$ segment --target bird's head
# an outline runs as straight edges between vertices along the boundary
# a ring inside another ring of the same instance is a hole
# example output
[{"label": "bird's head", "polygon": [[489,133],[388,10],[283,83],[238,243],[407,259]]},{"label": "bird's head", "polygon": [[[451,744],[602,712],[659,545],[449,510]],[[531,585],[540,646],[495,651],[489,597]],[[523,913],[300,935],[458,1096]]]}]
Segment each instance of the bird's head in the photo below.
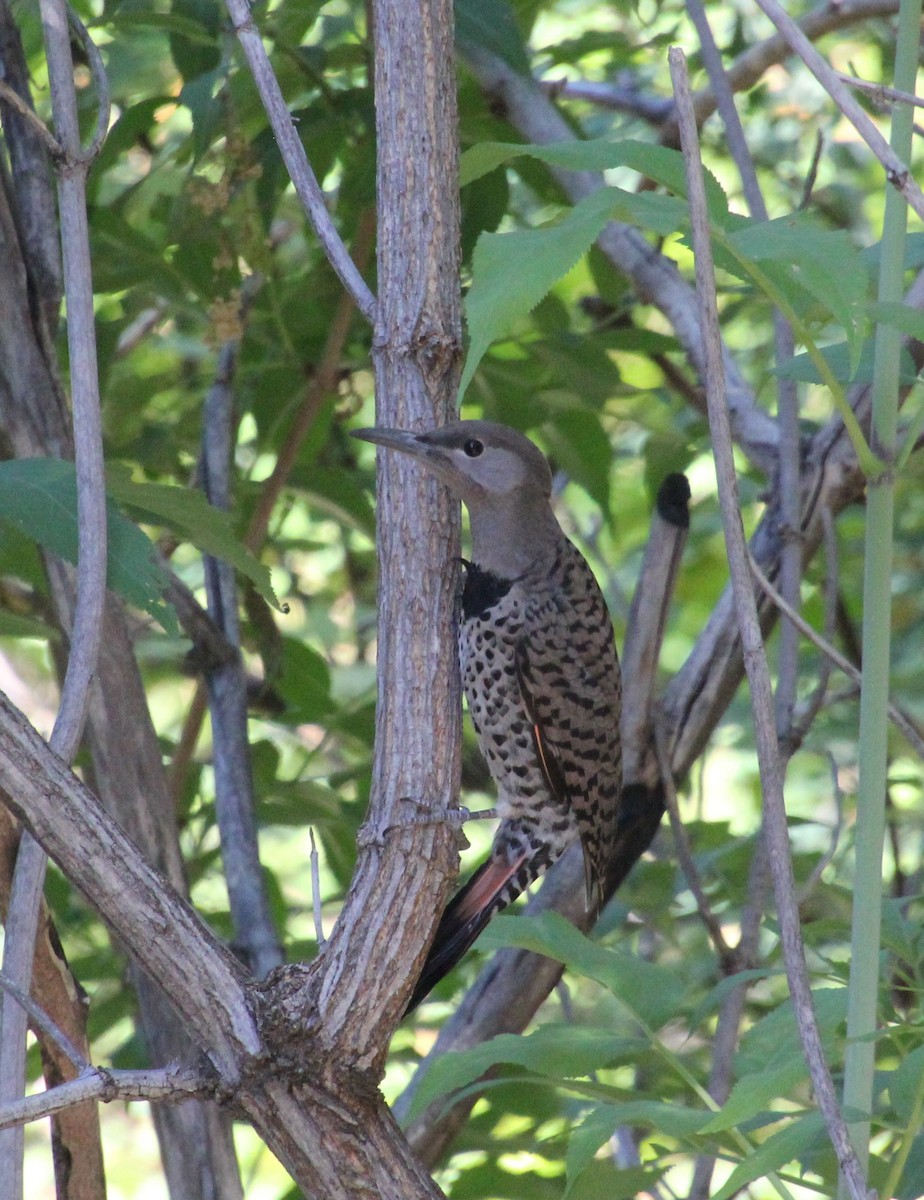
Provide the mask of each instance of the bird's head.
[{"label": "bird's head", "polygon": [[525,501],[547,502],[551,494],[552,478],[546,458],[533,443],[521,433],[501,424],[485,421],[465,420],[451,423],[437,429],[416,433],[394,429],[372,428],[355,431],[353,436],[411,455],[449,487],[471,510],[513,504],[521,507]]}]

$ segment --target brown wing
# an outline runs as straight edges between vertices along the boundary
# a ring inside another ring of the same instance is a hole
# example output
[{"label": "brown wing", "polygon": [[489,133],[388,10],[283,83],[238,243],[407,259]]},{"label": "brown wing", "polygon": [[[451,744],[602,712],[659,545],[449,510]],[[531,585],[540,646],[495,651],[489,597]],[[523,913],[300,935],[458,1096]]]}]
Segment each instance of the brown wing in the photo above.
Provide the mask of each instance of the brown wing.
[{"label": "brown wing", "polygon": [[620,739],[621,683],[612,629],[605,603],[591,570],[569,542],[557,566],[560,573],[553,591],[527,607],[522,635],[516,649],[516,670],[523,700],[531,722],[537,755],[550,792],[572,808],[579,828],[585,859],[589,906],[595,892],[602,897],[608,861],[612,850],[621,788],[621,743]]}]

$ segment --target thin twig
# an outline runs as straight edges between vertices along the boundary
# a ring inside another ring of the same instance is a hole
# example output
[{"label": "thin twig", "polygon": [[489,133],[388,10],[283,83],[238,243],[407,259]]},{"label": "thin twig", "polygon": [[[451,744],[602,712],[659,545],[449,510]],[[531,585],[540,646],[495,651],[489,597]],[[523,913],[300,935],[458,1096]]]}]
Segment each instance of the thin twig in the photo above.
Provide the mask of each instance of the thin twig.
[{"label": "thin twig", "polygon": [[272,128],[281,154],[298,195],[330,263],[359,310],[371,324],[375,322],[376,300],[350,256],[327,208],[322,190],[312,169],[271,65],[260,33],[253,21],[247,0],[226,0],[226,6]]},{"label": "thin twig", "polygon": [[57,1024],[26,992],[0,971],[0,988],[14,999],[26,1012],[34,1025],[51,1039],[71,1062],[79,1072],[85,1070],[90,1066],[80,1051],[66,1034]]},{"label": "thin twig", "polygon": [[720,922],[713,911],[708,899],[679,810],[676,790],[673,779],[664,729],[660,718],[654,721],[654,742],[664,790],[665,804],[669,817],[678,859],[697,907],[701,919],[713,944],[724,971],[733,963],[734,954],[727,942]]},{"label": "thin twig", "polygon": [[63,161],[66,157],[64,149],[44,122],[30,105],[4,80],[0,78],[0,99],[12,109],[27,122],[43,143],[54,162]]},{"label": "thin twig", "polygon": [[[73,759],[82,735],[99,654],[106,586],[107,536],[100,406],[86,194],[87,163],[80,161],[81,146],[67,17],[64,0],[41,0],[41,13],[56,134],[67,157],[67,170],[59,170],[57,181],[67,314],[77,489],[78,557],[75,606],[69,653],[58,713],[50,740],[51,747],[67,763]],[[25,832],[20,841],[9,906],[2,968],[14,985],[27,992],[30,984],[47,858],[39,845]],[[18,1098],[24,1088],[26,1010],[7,1001],[3,1004],[0,1043],[0,1101]],[[22,1130],[0,1137],[0,1172],[11,1200],[22,1195]]]},{"label": "thin twig", "polygon": [[687,176],[698,297],[707,364],[706,379],[710,423],[729,566],[745,666],[750,686],[760,774],[764,797],[764,820],[788,981],[803,1050],[819,1106],[853,1200],[868,1200],[864,1178],[841,1112],[815,1018],[796,899],[770,677],[751,580],[747,546],[742,524],[730,424],[725,400],[722,355],[708,217],[694,111],[683,51],[674,47],[668,52]]},{"label": "thin twig", "polygon": [[[830,33],[867,20],[888,18],[899,10],[899,0],[841,0],[835,4],[824,2],[801,18],[799,24],[807,37],[816,40]],[[728,69],[728,77],[733,90],[737,92],[749,90],[764,76],[771,67],[785,60],[789,52],[788,44],[778,33],[750,47],[737,58]],[[695,94],[694,103],[698,126],[702,124],[716,109],[716,98],[710,87]],[[676,143],[676,121],[672,120],[661,139],[668,144]]]},{"label": "thin twig", "polygon": [[[748,554],[750,567],[756,581],[786,618],[843,672],[860,687],[862,677],[861,670],[855,666],[787,604],[774,586],[766,577],[752,556]],[[907,740],[918,756],[924,759],[924,739],[911,718],[891,700],[888,705],[888,716]]]},{"label": "thin twig", "polygon": [[868,93],[875,102],[877,101],[885,108],[890,107],[885,101],[892,101],[917,107],[924,108],[924,99],[889,86],[882,84],[877,84],[838,72],[836,77],[849,86]]},{"label": "thin twig", "polygon": [[186,1100],[193,1096],[207,1096],[214,1093],[214,1082],[189,1070],[176,1067],[140,1070],[102,1070],[90,1065],[80,1077],[15,1102],[0,1106],[0,1130],[31,1123],[90,1100],[108,1103],[118,1099],[159,1101],[168,1103]]},{"label": "thin twig", "polygon": [[772,22],[794,52],[804,63],[844,116],[849,120],[868,147],[884,168],[888,182],[895,187],[918,216],[924,221],[924,195],[914,179],[908,167],[894,151],[870,118],[858,104],[837,73],[814,47],[808,38],[777,0],[757,0],[757,4]]},{"label": "thin twig", "polygon": [[825,141],[823,132],[819,129],[816,133],[815,143],[798,208],[799,211],[807,211],[811,203]]},{"label": "thin twig", "polygon": [[312,894],[312,911],[317,944],[320,951],[326,940],[323,932],[322,909],[322,904],[320,896],[320,883],[319,858],[313,828],[309,828],[310,849],[310,863]]},{"label": "thin twig", "polygon": [[108,132],[111,115],[111,96],[108,78],[100,51],[74,9],[67,4],[67,15],[70,26],[76,33],[87,56],[97,98],[97,121],[94,135],[88,147],[79,154],[79,161],[85,165],[92,164],[100,152]]}]

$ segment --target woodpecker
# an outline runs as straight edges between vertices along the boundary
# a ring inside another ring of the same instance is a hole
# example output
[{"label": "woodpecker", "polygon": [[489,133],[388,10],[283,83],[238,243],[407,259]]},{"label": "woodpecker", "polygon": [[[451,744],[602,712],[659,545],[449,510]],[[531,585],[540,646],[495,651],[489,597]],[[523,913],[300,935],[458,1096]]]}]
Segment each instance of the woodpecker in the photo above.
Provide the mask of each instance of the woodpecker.
[{"label": "woodpecker", "polygon": [[440,479],[466,506],[470,515],[471,561],[466,564],[458,642],[463,687],[480,746],[497,789],[496,814],[499,820],[489,857],[453,897],[443,915],[406,1012],[411,1012],[468,950],[494,914],[508,905],[580,838],[584,858],[587,907],[601,903],[614,840],[622,780],[620,728],[621,679],[612,626],[603,595],[586,561],[562,531],[551,507],[552,474],[544,455],[525,435],[503,425],[484,421],[459,421],[423,433],[381,428],[358,430],[354,436],[409,455]]}]

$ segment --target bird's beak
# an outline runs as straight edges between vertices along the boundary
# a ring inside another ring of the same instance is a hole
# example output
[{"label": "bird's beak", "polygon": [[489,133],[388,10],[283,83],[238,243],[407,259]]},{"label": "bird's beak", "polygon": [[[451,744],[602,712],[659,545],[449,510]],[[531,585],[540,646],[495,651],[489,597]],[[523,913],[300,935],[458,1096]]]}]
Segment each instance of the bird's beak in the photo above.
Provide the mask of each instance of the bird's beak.
[{"label": "bird's beak", "polygon": [[367,428],[353,431],[351,436],[374,443],[383,447],[405,453],[416,459],[440,478],[452,479],[446,452],[440,447],[432,444],[425,435],[419,435],[414,432],[387,428]]},{"label": "bird's beak", "polygon": [[374,443],[385,448],[402,452],[414,458],[425,468],[445,484],[467,503],[472,496],[480,490],[478,485],[462,477],[446,449],[430,440],[427,432],[419,434],[409,431],[377,427],[351,431],[353,437]]},{"label": "bird's beak", "polygon": [[402,451],[421,458],[426,457],[429,447],[420,441],[415,433],[396,429],[380,428],[366,428],[352,431],[351,436],[391,449]]}]

